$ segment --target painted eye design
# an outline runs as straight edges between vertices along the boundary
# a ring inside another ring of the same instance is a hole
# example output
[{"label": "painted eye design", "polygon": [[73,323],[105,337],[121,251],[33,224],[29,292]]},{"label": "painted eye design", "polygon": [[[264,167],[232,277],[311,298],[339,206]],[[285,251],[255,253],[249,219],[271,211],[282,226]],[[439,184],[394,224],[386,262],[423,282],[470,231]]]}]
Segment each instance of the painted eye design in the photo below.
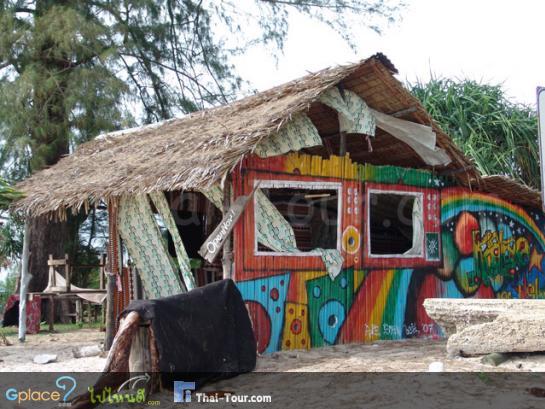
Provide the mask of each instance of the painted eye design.
[{"label": "painted eye design", "polygon": [[347,253],[352,254],[356,254],[360,247],[360,243],[361,239],[360,234],[357,228],[351,225],[347,227],[343,233],[342,238],[342,249]]}]

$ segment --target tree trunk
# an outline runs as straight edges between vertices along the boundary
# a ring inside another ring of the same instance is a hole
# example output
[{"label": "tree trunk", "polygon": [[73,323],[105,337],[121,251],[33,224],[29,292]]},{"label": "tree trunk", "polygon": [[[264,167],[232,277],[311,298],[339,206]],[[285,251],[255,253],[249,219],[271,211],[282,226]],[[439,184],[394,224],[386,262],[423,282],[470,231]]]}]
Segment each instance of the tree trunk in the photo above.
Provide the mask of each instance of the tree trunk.
[{"label": "tree trunk", "polygon": [[30,222],[30,248],[29,271],[32,275],[32,279],[29,286],[29,291],[34,292],[39,292],[44,290],[48,283],[48,269],[47,260],[50,253],[55,258],[59,258],[64,257],[64,253],[70,253],[67,251],[69,246],[67,242],[70,238],[68,221],[61,222],[52,220],[48,220],[44,215],[39,217],[32,218]]}]

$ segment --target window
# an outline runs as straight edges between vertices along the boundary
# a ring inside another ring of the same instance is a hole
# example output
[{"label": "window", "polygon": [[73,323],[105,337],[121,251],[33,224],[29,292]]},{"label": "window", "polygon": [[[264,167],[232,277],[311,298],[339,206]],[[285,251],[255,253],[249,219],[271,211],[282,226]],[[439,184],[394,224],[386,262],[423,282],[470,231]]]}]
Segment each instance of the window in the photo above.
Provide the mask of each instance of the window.
[{"label": "window", "polygon": [[418,192],[384,191],[370,190],[368,197],[368,212],[369,256],[381,257],[393,256],[410,257],[422,257],[423,234],[424,230],[422,212],[422,194]]},{"label": "window", "polygon": [[311,254],[316,249],[340,249],[339,221],[340,209],[340,184],[327,182],[261,181],[255,196],[256,240],[257,249],[258,253],[304,253]]}]

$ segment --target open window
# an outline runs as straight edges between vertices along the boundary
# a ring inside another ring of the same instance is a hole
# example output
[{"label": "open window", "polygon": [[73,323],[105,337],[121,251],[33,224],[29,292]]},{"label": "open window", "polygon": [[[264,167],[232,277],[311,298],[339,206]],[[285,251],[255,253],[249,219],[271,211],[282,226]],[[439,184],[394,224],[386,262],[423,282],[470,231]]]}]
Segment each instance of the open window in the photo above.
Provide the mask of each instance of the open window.
[{"label": "open window", "polygon": [[340,195],[341,185],[337,183],[330,183],[282,181],[261,181],[255,196],[255,210],[256,254],[268,255],[278,253],[296,255],[316,255],[315,249],[334,250],[340,250],[340,226],[341,202]]},{"label": "open window", "polygon": [[368,257],[423,258],[424,227],[423,210],[423,194],[419,192],[387,191],[370,189],[368,193],[368,208],[367,215],[368,237]]}]

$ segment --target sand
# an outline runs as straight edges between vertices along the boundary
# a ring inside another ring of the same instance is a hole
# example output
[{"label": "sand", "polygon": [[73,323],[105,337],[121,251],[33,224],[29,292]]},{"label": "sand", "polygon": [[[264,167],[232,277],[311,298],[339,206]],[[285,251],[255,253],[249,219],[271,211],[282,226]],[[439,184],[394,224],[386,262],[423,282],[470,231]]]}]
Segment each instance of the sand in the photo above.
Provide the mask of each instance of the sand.
[{"label": "sand", "polygon": [[[258,357],[257,372],[426,372],[432,362],[442,362],[446,372],[514,371],[532,371],[545,372],[545,354],[516,355],[506,362],[497,367],[480,364],[480,358],[447,358],[444,340],[410,339],[399,341],[380,341],[370,344],[358,344],[338,345],[308,350],[284,351]],[[101,372],[106,360],[104,356],[89,357],[76,359],[72,353],[72,347],[96,345],[103,341],[104,333],[94,329],[83,329],[72,332],[34,335],[29,335],[25,344],[19,343],[15,337],[8,337],[13,346],[0,346],[0,372],[70,372]],[[39,354],[57,354],[57,362],[43,365],[33,363],[33,357]]]},{"label": "sand", "polygon": [[[16,337],[7,337],[12,344],[11,346],[0,346],[0,372],[101,372],[104,366],[105,357],[89,357],[77,359],[73,357],[72,348],[81,346],[96,345],[103,341],[104,333],[94,329],[81,329],[73,332],[46,334],[28,335],[25,343],[19,343]],[[46,365],[34,364],[33,357],[39,354],[57,354],[57,361]]]},{"label": "sand", "polygon": [[[419,340],[383,341],[367,344],[338,345],[304,351],[284,351],[258,357],[256,372],[209,384],[197,392],[222,397],[216,407],[265,407],[269,408],[300,407],[312,407],[316,409],[335,407],[360,407],[373,408],[400,407],[436,408],[438,403],[449,408],[467,408],[469,403],[478,403],[479,408],[543,407],[545,398],[534,396],[530,391],[533,386],[543,386],[543,375],[540,380],[521,376],[522,371],[545,371],[545,354],[518,355],[498,367],[482,365],[479,358],[447,358],[445,340]],[[103,333],[89,328],[76,331],[56,334],[30,335],[23,345],[11,336],[12,346],[0,346],[0,372],[100,372],[105,365],[105,357],[73,358],[72,347],[96,345],[102,341]],[[164,391],[153,395],[145,405],[131,404],[130,408],[147,408],[158,405],[163,408],[177,408],[181,404],[174,402],[173,391]],[[226,402],[224,392],[233,393],[235,397],[271,395],[272,402],[256,404]],[[441,362],[446,372],[459,372],[448,377],[419,374],[427,371],[432,362]],[[31,362],[35,354],[58,354],[57,362],[41,365]],[[192,401],[184,407],[201,406],[194,391]],[[122,405],[110,405],[107,407],[127,407]],[[504,373],[484,374],[491,371]],[[374,372],[367,375],[360,372]],[[0,377],[10,376],[6,373]]]}]

